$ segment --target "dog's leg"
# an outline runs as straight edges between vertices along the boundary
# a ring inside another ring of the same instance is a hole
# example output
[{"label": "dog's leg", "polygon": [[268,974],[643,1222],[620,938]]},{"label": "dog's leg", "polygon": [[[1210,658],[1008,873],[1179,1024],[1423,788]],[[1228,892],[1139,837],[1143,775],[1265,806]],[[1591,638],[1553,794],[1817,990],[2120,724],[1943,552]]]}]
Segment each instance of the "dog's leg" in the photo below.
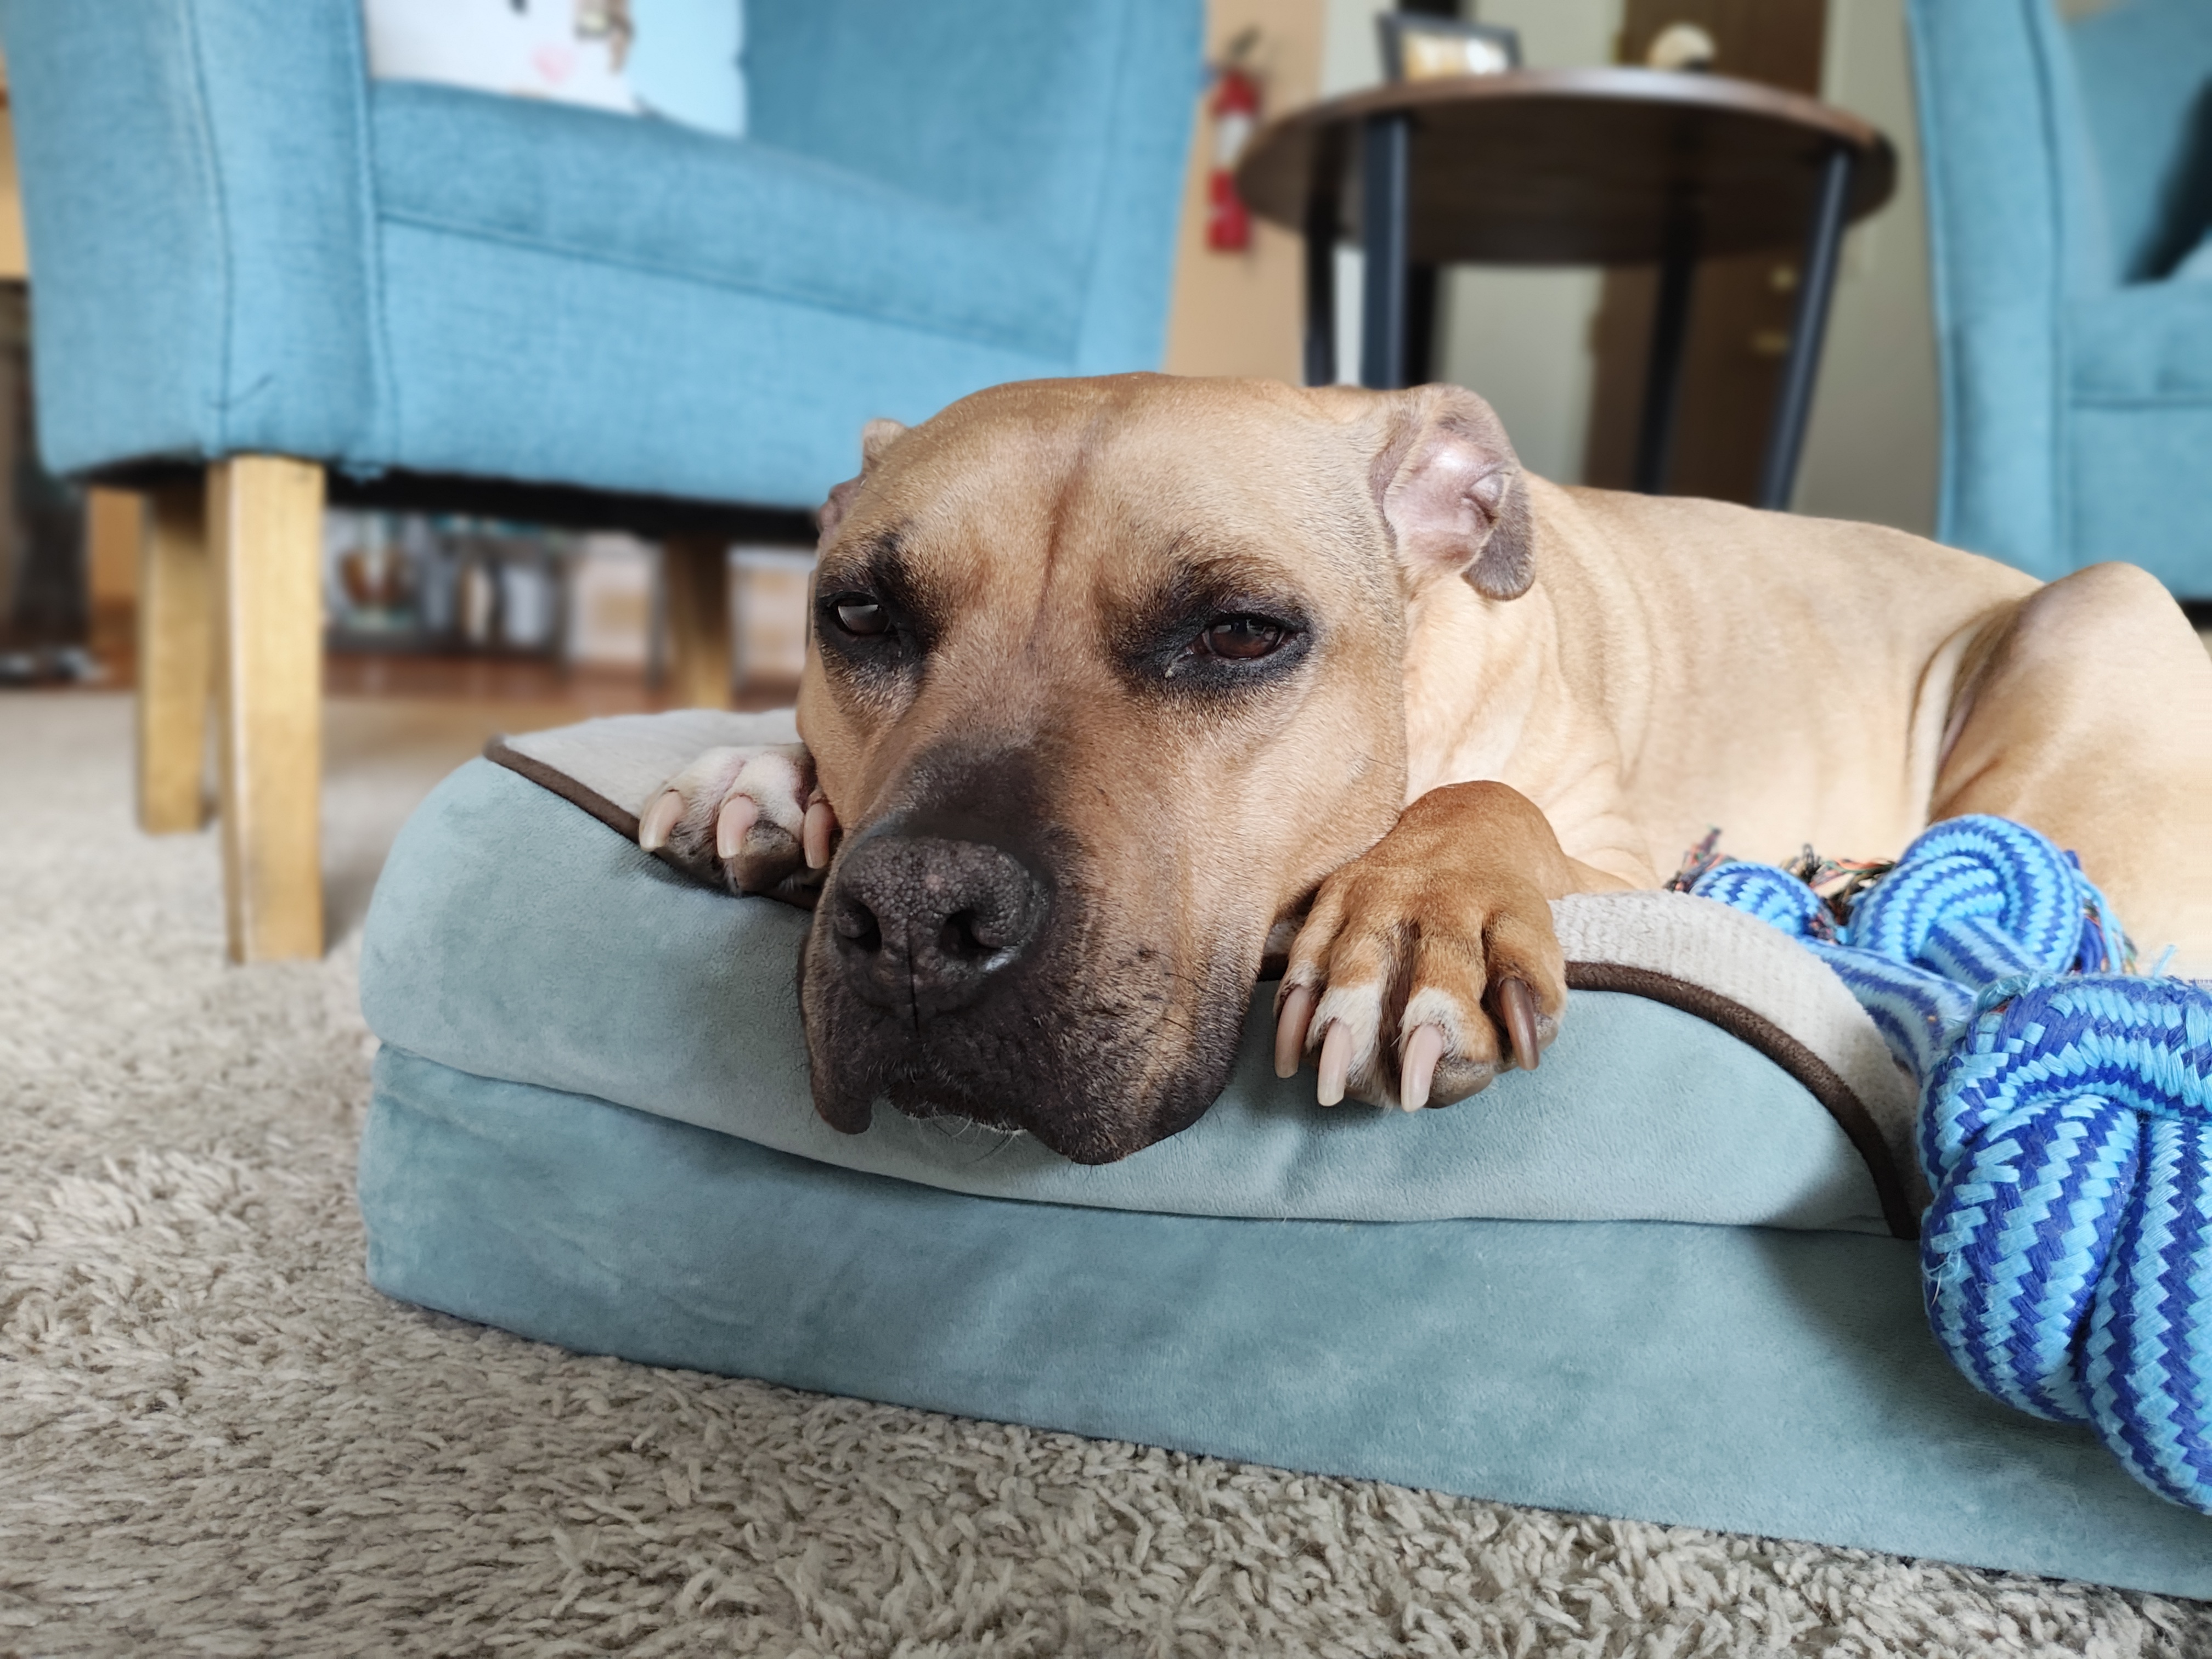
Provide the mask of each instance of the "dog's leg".
[{"label": "dog's leg", "polygon": [[2153,577],[2136,567],[2109,562],[2076,572],[2031,595],[1996,636],[1955,707],[1931,805],[1931,819],[1990,812],[2028,823],[2080,855],[2086,874],[2106,893],[2151,967],[2170,945],[2178,948],[2171,971],[2212,976],[2212,661],[2180,611]]},{"label": "dog's leg", "polygon": [[1436,789],[1415,800],[1380,843],[1324,880],[1292,947],[1278,1003],[1277,1072],[1291,1076],[1303,1054],[1317,1054],[1322,1104],[1350,1096],[1382,1105],[1447,1104],[1478,1091],[1509,1065],[1532,1067],[1556,1033],[1566,1001],[1564,962],[1547,902],[1571,892],[1618,888],[1625,884],[1568,858],[1542,812],[1525,797],[1499,782],[1473,782]]},{"label": "dog's leg", "polygon": [[639,845],[650,853],[666,848],[683,861],[717,870],[731,891],[739,893],[778,893],[804,872],[819,872],[827,866],[837,825],[833,811],[817,787],[813,759],[803,744],[717,748],[707,751],[665,783],[641,816]]}]

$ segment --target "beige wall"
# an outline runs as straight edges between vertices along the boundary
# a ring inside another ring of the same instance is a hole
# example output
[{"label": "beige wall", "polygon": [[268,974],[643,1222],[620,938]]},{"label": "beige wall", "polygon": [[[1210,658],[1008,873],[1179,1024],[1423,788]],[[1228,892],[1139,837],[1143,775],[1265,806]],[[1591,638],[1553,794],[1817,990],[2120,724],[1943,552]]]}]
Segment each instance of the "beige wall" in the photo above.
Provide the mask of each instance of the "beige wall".
[{"label": "beige wall", "polygon": [[[1164,367],[1175,374],[1257,375],[1295,382],[1300,380],[1303,292],[1300,239],[1291,233],[1256,221],[1252,248],[1243,253],[1219,253],[1204,245],[1208,176],[1213,155],[1213,134],[1201,100],[1186,185]],[[1256,64],[1265,84],[1262,118],[1312,100],[1318,86],[1323,0],[1209,0],[1207,23],[1208,61],[1218,60],[1231,40],[1249,26],[1262,31]]]},{"label": "beige wall", "polygon": [[0,59],[0,280],[21,280],[27,276],[27,263],[22,225],[16,165],[4,61]]},{"label": "beige wall", "polygon": [[1824,64],[1824,97],[1869,119],[1890,137],[1899,154],[1899,188],[1884,209],[1854,229],[1847,240],[1794,507],[1803,514],[1884,523],[1932,535],[1940,458],[1940,413],[1917,125],[1901,0],[1830,0]]}]

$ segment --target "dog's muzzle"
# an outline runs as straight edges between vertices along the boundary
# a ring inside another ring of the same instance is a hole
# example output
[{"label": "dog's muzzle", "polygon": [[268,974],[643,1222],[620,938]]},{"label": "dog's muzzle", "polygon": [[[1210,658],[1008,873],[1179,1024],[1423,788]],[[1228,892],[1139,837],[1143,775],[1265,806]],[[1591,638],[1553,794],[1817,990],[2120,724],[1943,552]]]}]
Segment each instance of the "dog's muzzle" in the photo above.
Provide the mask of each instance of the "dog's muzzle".
[{"label": "dog's muzzle", "polygon": [[1232,1061],[1259,951],[1188,970],[1127,918],[1103,909],[1082,848],[1020,792],[1001,792],[1012,804],[985,814],[966,803],[994,799],[963,771],[935,793],[963,805],[904,806],[861,830],[840,850],[821,895],[800,975],[815,1109],[829,1125],[849,1134],[866,1131],[879,1099],[916,1119],[945,1115],[1029,1133],[1060,1155],[1087,1164],[1117,1160],[1186,1127],[1209,1106]]}]

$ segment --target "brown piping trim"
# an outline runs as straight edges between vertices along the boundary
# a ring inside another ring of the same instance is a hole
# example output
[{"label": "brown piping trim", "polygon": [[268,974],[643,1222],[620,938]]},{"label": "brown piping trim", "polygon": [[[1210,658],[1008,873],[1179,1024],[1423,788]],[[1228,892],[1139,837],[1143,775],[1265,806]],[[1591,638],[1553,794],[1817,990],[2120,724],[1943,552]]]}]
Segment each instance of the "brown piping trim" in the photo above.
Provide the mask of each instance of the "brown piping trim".
[{"label": "brown piping trim", "polygon": [[[522,776],[573,805],[635,845],[641,828],[638,817],[568,775],[509,745],[503,737],[495,737],[486,744],[483,757]],[[720,892],[726,890],[712,872],[678,858],[665,847],[651,855],[691,879]]]},{"label": "brown piping trim", "polygon": [[[1845,1080],[1808,1048],[1764,1017],[1708,988],[1653,970],[1615,963],[1569,961],[1565,975],[1570,989],[1620,992],[1661,1002],[1710,1023],[1761,1052],[1802,1085],[1833,1118],[1865,1162],[1890,1231],[1899,1238],[1917,1239],[1919,1229],[1886,1142],[1864,1104]],[[493,738],[483,756],[568,801],[635,845],[639,818],[569,775],[510,746],[502,737]],[[684,875],[719,891],[724,889],[705,872],[671,857],[665,849],[654,855]]]},{"label": "brown piping trim", "polygon": [[1886,1221],[1893,1236],[1908,1240],[1918,1237],[1918,1224],[1887,1144],[1869,1110],[1851,1086],[1819,1056],[1794,1036],[1755,1012],[1701,985],[1647,969],[1609,963],[1568,962],[1565,978],[1571,989],[1621,992],[1668,1005],[1722,1029],[1767,1056],[1802,1085],[1828,1112],[1865,1162]]},{"label": "brown piping trim", "polygon": [[633,842],[637,839],[640,825],[639,818],[565,773],[510,746],[503,736],[492,738],[483,751],[484,758],[514,772],[567,800]]}]

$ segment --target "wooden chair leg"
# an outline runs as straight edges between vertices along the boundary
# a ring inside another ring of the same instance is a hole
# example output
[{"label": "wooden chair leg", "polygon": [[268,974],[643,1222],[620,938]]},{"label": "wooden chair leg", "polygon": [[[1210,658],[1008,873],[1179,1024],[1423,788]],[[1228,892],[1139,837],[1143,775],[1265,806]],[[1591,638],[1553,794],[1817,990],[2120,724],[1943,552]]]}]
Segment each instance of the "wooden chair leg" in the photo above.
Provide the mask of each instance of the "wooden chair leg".
[{"label": "wooden chair leg", "polygon": [[240,963],[317,957],[324,949],[319,832],[322,642],[321,532],[324,477],[320,466],[283,457],[239,456],[209,467],[206,482],[206,535],[214,554],[220,690],[218,739],[221,830],[230,957]]},{"label": "wooden chair leg", "polygon": [[204,770],[213,654],[214,606],[202,487],[196,482],[161,490],[151,499],[141,537],[141,571],[137,605],[137,793],[139,823],[149,834],[196,832],[207,820]]},{"label": "wooden chair leg", "polygon": [[683,706],[726,708],[730,704],[732,672],[726,542],[709,537],[669,538],[663,544],[671,684]]},{"label": "wooden chair leg", "polygon": [[95,659],[107,664],[123,656],[135,661],[142,567],[146,562],[150,501],[143,493],[92,486],[84,494],[84,547],[88,607],[87,646]]}]

